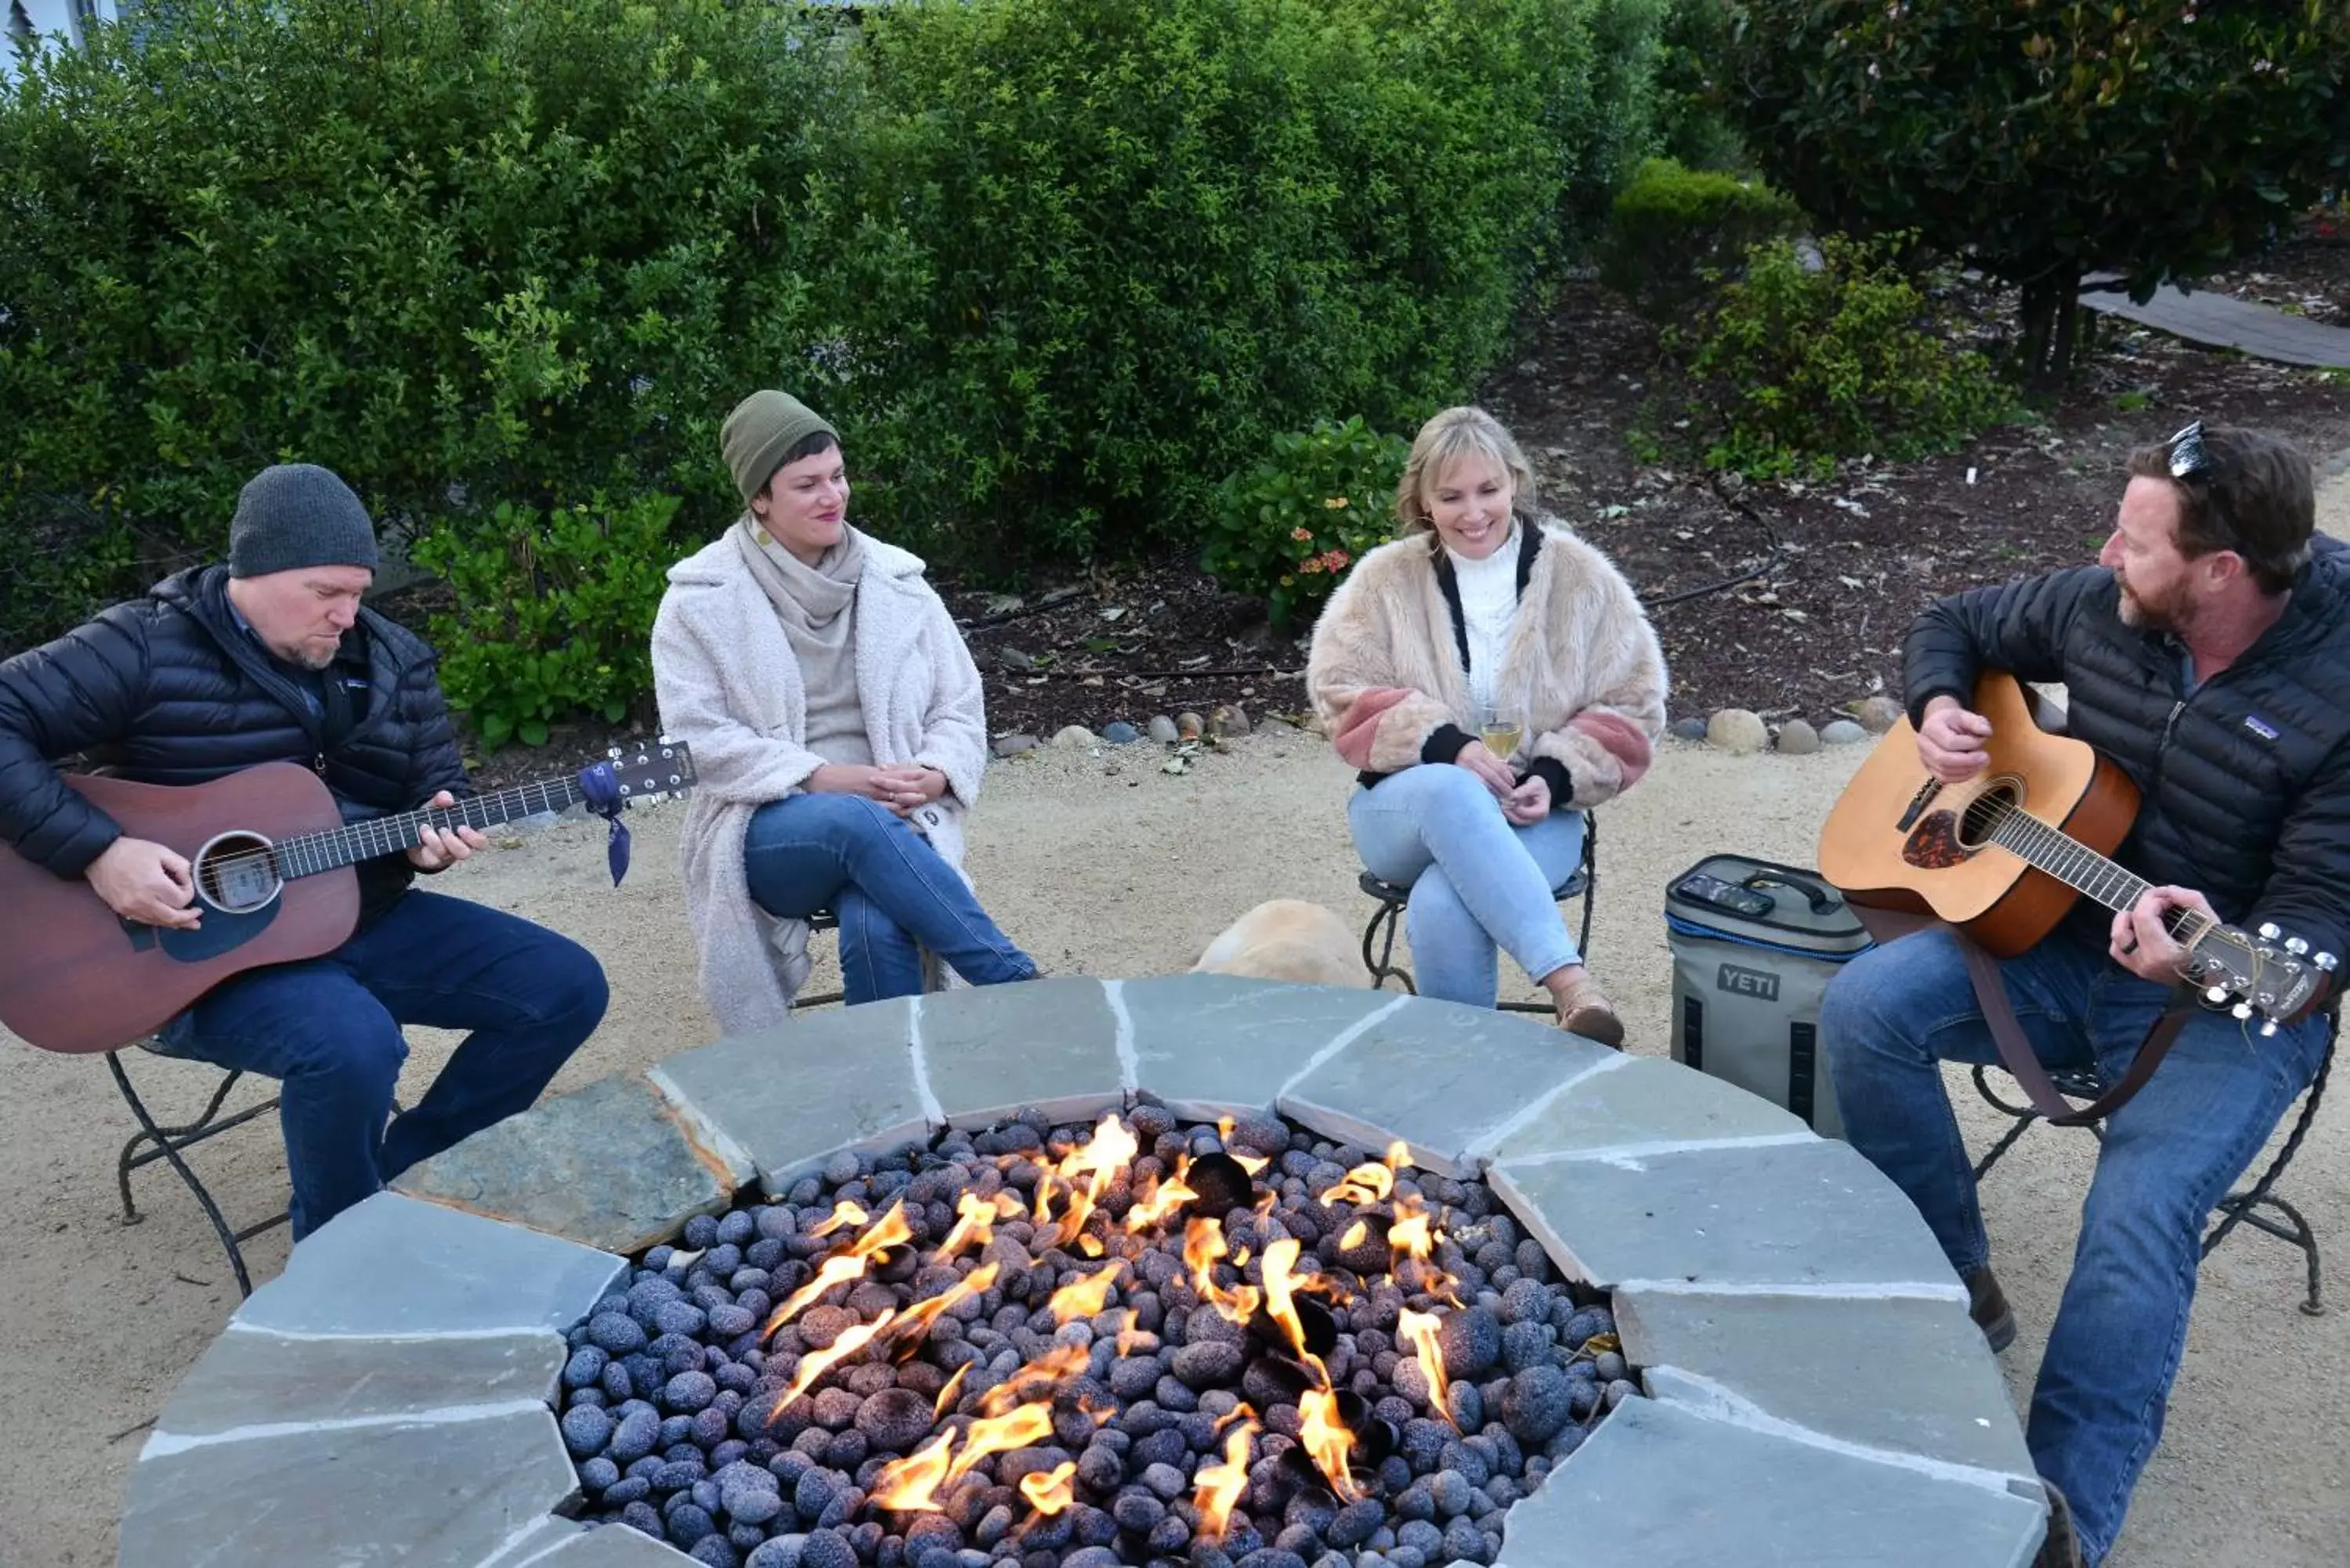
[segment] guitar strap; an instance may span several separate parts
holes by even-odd
[[[1987,1025],[2006,1068],[2039,1114],[2054,1126],[2074,1127],[2091,1125],[2111,1116],[2137,1093],[2164,1059],[2197,1003],[2194,992],[2184,985],[2176,989],[2169,1005],[2151,1027],[2122,1080],[2088,1106],[2076,1108],[2059,1092],[2040,1062],[2016,1017],[1996,960],[1958,927],[1950,927],[1951,933],[1965,961]]]

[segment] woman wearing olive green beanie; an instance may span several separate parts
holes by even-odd
[[[961,870],[963,815],[975,800],[987,755],[981,682],[967,649],[918,557],[863,535],[847,524],[847,481],[837,431],[812,410],[781,391],[759,390],[737,406],[722,427],[721,451],[747,510],[720,538],[671,568],[650,649],[664,730],[692,747],[699,777],[682,836],[685,881],[706,998],[723,1026],[734,1033],[781,1023],[809,971],[807,918],[825,909],[837,915],[845,993],[851,1003],[923,990],[927,955],[972,984],[1033,979],[1037,967],[986,917]]]

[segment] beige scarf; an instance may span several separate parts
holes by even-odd
[[[754,576],[775,611],[800,669],[806,695],[806,749],[831,763],[870,765],[874,763],[855,676],[853,628],[857,589],[866,561],[863,536],[852,528],[813,566],[804,563],[747,514],[734,527],[737,545]]]

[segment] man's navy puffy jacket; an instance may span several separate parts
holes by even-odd
[[[1906,691],[1913,722],[1936,694],[1970,701],[1978,670],[2002,667],[2030,681],[2062,681],[2067,688],[2068,731],[2118,764],[2144,792],[2141,811],[2116,858],[2142,877],[2202,891],[2225,920],[2246,929],[2270,919],[2318,950],[2350,958],[2350,548],[2320,535],[2282,618],[2229,668],[2187,691],[2181,642],[2123,624],[2114,574],[2100,566],[2064,570],[2004,587],[1971,590],[1936,602],[1914,624],[1906,645]]]
[[[442,788],[471,793],[427,645],[371,609],[363,609],[330,675],[365,682],[351,693],[360,715],[339,744],[328,748],[324,718],[312,709],[296,680],[238,625],[226,598],[227,569],[217,566],[189,570],[158,583],[147,597],[115,606],[64,637],[0,663],[0,837],[62,877],[77,877],[121,833],[117,824],[61,783],[52,763],[78,753],[108,774],[147,784],[186,784],[208,781],[263,762],[291,760],[318,771],[350,821],[414,808]],[[363,919],[379,915],[408,887],[415,873],[402,854],[360,863]]]

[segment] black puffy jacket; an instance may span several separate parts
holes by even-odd
[[[2320,535],[2282,616],[2235,663],[2187,692],[2183,646],[2175,638],[2124,625],[2112,572],[2094,566],[1953,596],[1932,605],[1912,627],[1906,647],[1906,691],[1913,722],[1938,693],[1969,700],[1980,668],[2006,668],[2028,681],[2062,681],[2067,688],[2068,730],[2120,766],[2144,793],[2140,814],[2115,858],[2146,879],[2200,890],[2226,921],[2243,927],[2271,920],[2319,950],[2350,955],[2350,548]],[[2082,929],[2092,918],[2102,930],[2111,917],[2081,910]]]
[[[238,626],[227,600],[224,566],[188,570],[159,583],[145,598],[114,606],[71,633],[0,663],[0,837],[62,877],[78,877],[121,832],[113,820],[61,783],[54,763],[81,753],[98,769],[132,781],[175,785],[204,782],[264,762],[292,760],[317,770],[350,821],[414,808],[442,788],[471,794],[427,645],[374,610],[363,608],[330,674],[352,683],[359,717],[338,744],[328,746],[324,724],[292,676]],[[378,916],[408,887],[415,873],[402,854],[360,863],[363,919]]]

